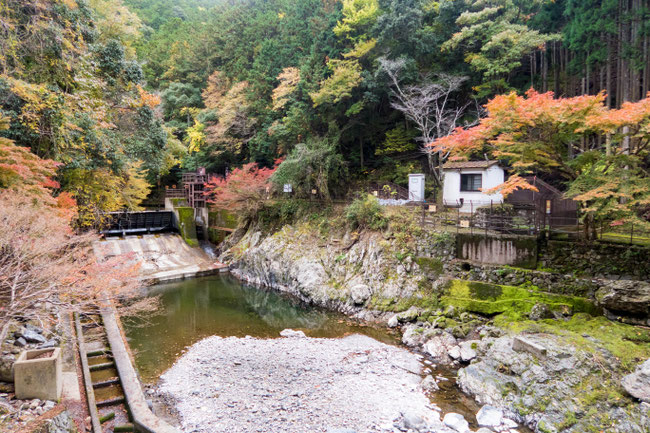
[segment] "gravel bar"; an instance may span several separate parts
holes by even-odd
[[[157,392],[173,405],[178,414],[184,432],[367,432],[398,431],[393,425],[406,417],[415,418],[429,425],[440,425],[439,409],[432,403],[421,388],[421,357],[406,350],[379,342],[367,336],[353,335],[338,339],[306,338],[302,332],[286,330],[281,333],[291,337],[275,339],[209,337],[195,344],[162,376]]]

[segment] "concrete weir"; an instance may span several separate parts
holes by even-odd
[[[226,266],[214,262],[202,249],[189,246],[178,234],[153,234],[136,236],[112,237],[95,242],[93,246],[96,257],[101,261],[108,258],[121,255],[131,255],[130,260],[140,264],[140,271],[141,279],[154,283],[169,281],[213,274],[227,270]]]

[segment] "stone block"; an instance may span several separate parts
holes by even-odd
[[[32,399],[51,400],[56,401],[60,398],[62,389],[62,371],[61,348],[49,349],[24,350],[14,365],[14,378],[16,399]],[[39,356],[51,352],[49,356],[39,358]]]
[[[544,347],[526,338],[518,336],[513,339],[512,348],[514,351],[521,352],[527,352],[532,354],[540,358],[545,358],[547,354],[547,349]]]

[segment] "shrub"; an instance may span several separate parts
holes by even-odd
[[[379,203],[378,199],[371,195],[367,195],[366,197],[361,197],[353,201],[345,210],[345,217],[352,229],[364,229],[379,230],[384,229],[387,225],[387,219],[384,215],[384,210]]]
[[[282,191],[283,184],[292,184],[294,197],[310,197],[312,189],[316,189],[318,196],[323,199],[329,199],[333,192],[338,191],[347,175],[347,167],[342,155],[337,150],[338,137],[312,138],[303,143],[297,145],[279,166],[271,179],[277,190]]]

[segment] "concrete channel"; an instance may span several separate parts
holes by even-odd
[[[112,306],[103,308],[95,313],[74,317],[88,405],[93,433],[130,432],[153,433],[180,433],[180,431],[154,415],[148,406],[119,325],[115,310]]]

